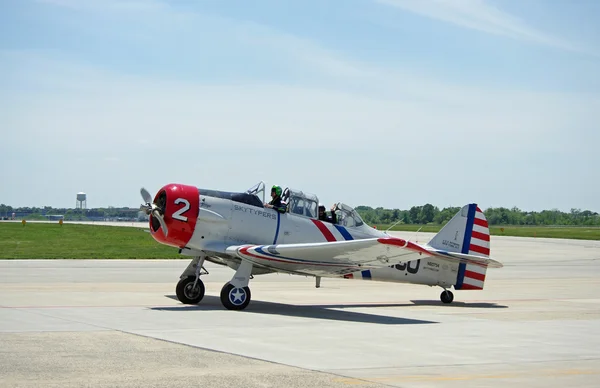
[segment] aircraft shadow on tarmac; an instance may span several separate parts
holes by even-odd
[[[243,311],[247,313],[269,314],[286,316],[307,317],[311,318],[352,322],[369,323],[392,325],[423,324],[430,324],[438,322],[380,315],[357,312],[335,310],[333,309],[354,308],[393,307],[424,305],[447,307],[440,302],[430,301],[413,301],[409,304],[339,304],[304,306],[290,305],[286,304],[253,300],[251,304]],[[185,305],[151,308],[151,310],[180,312],[193,311],[202,311],[225,310],[218,297],[206,295],[199,305]],[[498,308],[507,308],[491,303],[472,303],[454,302],[455,307]],[[177,300],[176,295],[166,295],[166,297]]]
[[[466,302],[454,301],[449,305],[445,304],[440,301],[428,300],[411,300],[412,303],[383,303],[375,304],[377,303],[361,304],[341,304],[319,305],[314,305],[314,307],[331,308],[370,308],[393,307],[427,306],[439,306],[443,308],[508,308],[508,306],[485,302],[472,302],[468,303]]]
[[[449,305],[445,305],[441,301],[423,300],[411,300],[412,305],[427,306],[444,306],[450,308],[454,307],[459,308],[491,308],[495,309],[504,308],[508,308],[508,306],[495,303],[485,302],[468,302],[454,301]]]
[[[430,324],[439,322],[404,318],[362,313],[357,312],[333,310],[332,308],[340,308],[349,306],[300,306],[253,300],[251,304],[244,310],[244,313],[250,313],[267,314],[331,320],[353,322],[393,325],[422,324]],[[218,297],[206,295],[203,299],[201,303],[197,305],[185,305],[151,308],[152,310],[185,312],[186,311],[196,311],[225,310]],[[177,300],[176,296],[172,295],[165,295],[172,299]]]

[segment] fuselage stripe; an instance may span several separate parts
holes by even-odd
[[[346,228],[342,227],[344,226],[334,224],[334,226],[346,240],[353,240],[353,238]]]
[[[312,222],[316,225],[323,235],[328,242],[332,242],[337,240],[336,239],[329,229],[322,222],[318,220],[311,219]]]
[[[280,228],[281,217],[281,213],[277,212],[277,222],[276,231],[273,243],[274,246],[277,242],[278,236]]]
[[[291,262],[295,264],[304,264],[324,266],[328,266],[345,267],[344,263],[337,263],[318,261],[308,260],[289,257],[275,255],[265,251],[263,246],[256,247],[251,247],[248,249],[253,249],[257,252],[268,257],[259,256],[255,255],[253,256],[261,259],[277,261],[284,262]],[[357,266],[349,265],[348,267],[359,267]],[[245,253],[251,254],[246,251]]]

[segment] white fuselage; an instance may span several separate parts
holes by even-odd
[[[192,237],[186,247],[193,251],[205,251],[216,257],[226,258],[224,251],[226,247],[234,245],[268,245],[325,242],[351,240],[379,237],[387,237],[388,235],[365,224],[355,227],[334,224],[291,213],[281,213],[269,208],[263,208],[222,198],[202,196],[199,215]],[[347,266],[338,268],[326,267],[313,263],[308,263],[304,266],[261,257],[252,258],[254,266],[274,270],[307,275],[327,277],[342,277],[367,280],[437,285],[448,287],[456,282],[459,265],[430,257],[423,257],[417,252],[407,251],[405,258],[401,264],[383,267],[348,268]]]

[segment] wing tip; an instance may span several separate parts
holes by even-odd
[[[425,247],[411,241],[391,236],[389,237],[383,237],[376,239],[379,243],[383,244],[396,246],[400,248],[405,248],[423,254],[434,256],[432,252]]]

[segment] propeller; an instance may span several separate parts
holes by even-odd
[[[145,211],[146,214],[154,216],[159,222],[166,238],[168,234],[168,229],[164,220],[162,212],[164,210],[152,202],[152,198],[149,192],[145,188],[141,188],[140,192],[145,204],[140,207],[141,210]]]
[[[140,192],[144,201],[146,204],[150,204],[152,202],[152,198],[150,194],[145,188],[141,188]]]

